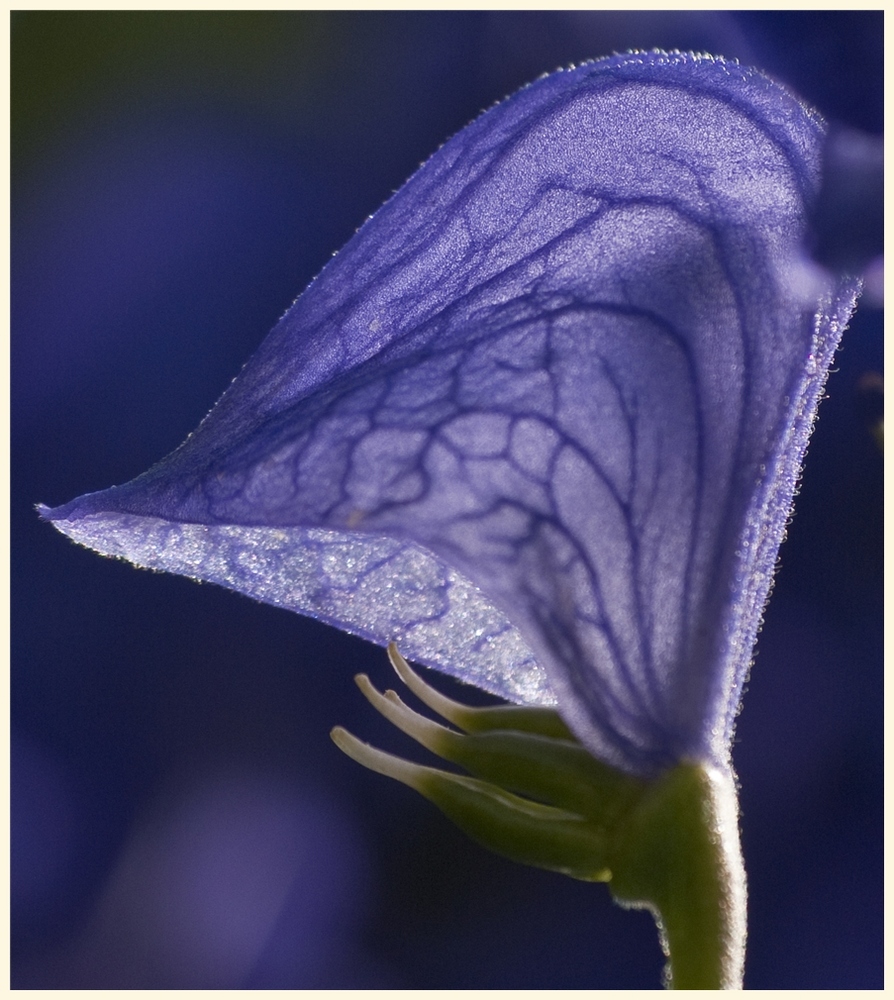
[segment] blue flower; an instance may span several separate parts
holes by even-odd
[[[615,57],[544,77],[487,112],[444,145],[358,233],[296,301],[196,431],[171,455],[135,481],[41,512],[70,537],[109,556],[218,583],[342,627],[520,704],[556,706],[579,739],[601,760],[636,776],[650,776],[687,759],[728,769],[733,724],[818,399],[859,286],[810,268],[803,253],[808,214],[818,190],[824,124],[785,90],[754,71],[711,57],[647,52]]]

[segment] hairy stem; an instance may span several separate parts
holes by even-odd
[[[616,899],[624,905],[649,908],[655,915],[669,962],[666,972],[669,989],[742,989],[746,930],[746,884],[739,840],[736,793],[733,775],[705,765],[683,763],[656,780],[616,830],[610,861],[612,871],[611,888]]]

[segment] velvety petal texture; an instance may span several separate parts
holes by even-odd
[[[493,108],[445,144],[359,232],[296,301],[205,420],[178,450],[137,480],[42,512],[71,537],[108,555],[214,582],[338,625],[519,703],[557,704],[569,725],[600,758],[635,774],[649,774],[687,758],[727,766],[733,722],[820,391],[857,291],[855,282],[835,284],[804,264],[805,221],[818,187],[824,129],[817,116],[765,76],[713,57],[641,52],[548,75]]]

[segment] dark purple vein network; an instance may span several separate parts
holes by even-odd
[[[805,218],[818,184],[823,125],[791,95],[756,72],[706,57],[650,53],[615,57],[543,78],[492,109],[444,145],[364,227],[296,301],[203,423],[178,450],[139,479],[45,513],[62,531],[104,553],[225,585],[356,632],[517,702],[556,703],[577,733],[601,758],[637,773],[650,773],[688,756],[726,765],[735,714],[820,390],[857,289],[808,271],[802,258]]]

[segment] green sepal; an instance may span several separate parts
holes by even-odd
[[[556,710],[547,708],[512,705],[484,707],[470,707],[449,698],[425,683],[410,667],[407,661],[399,652],[395,643],[390,643],[387,650],[390,661],[399,677],[413,694],[424,704],[443,718],[467,733],[485,732],[495,730],[511,730],[573,741],[577,740]]]
[[[484,781],[423,766],[393,756],[361,742],[343,729],[336,727],[332,732],[332,738],[343,751],[364,766],[401,781],[425,796],[464,832],[481,845],[513,861],[559,872],[585,881],[606,881],[610,874],[606,868],[606,839],[604,833],[593,824],[572,813],[522,798]]]
[[[511,860],[591,881],[608,881],[614,897],[624,906],[652,910],[668,960],[666,986],[677,989],[741,989],[745,938],[745,878],[739,843],[736,791],[732,774],[698,762],[684,762],[649,781],[632,778],[596,760],[580,745],[554,711],[511,706],[488,709],[471,708],[446,698],[423,682],[392,646],[388,652],[399,676],[422,702],[464,732],[456,732],[412,711],[392,690],[381,695],[362,674],[357,684],[378,711],[427,749],[474,774],[474,778],[419,765],[368,746],[338,727],[331,733],[337,745],[361,764],[403,782],[422,793],[475,841]]]
[[[510,728],[460,734],[414,712],[392,690],[380,695],[364,675],[357,675],[357,683],[372,705],[393,724],[438,756],[462,767],[476,777],[586,818],[605,830],[641,795],[642,783],[600,762],[572,738],[552,738],[539,732],[519,731]],[[503,717],[491,716],[512,726],[519,715],[506,713]],[[425,682],[413,674],[417,687]]]

